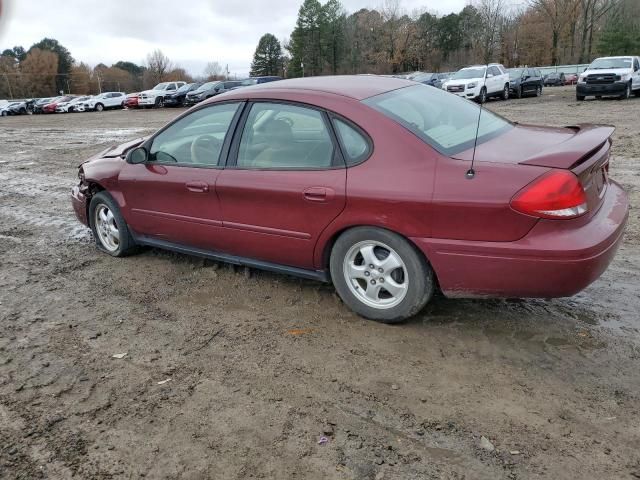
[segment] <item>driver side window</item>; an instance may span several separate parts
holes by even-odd
[[[157,163],[188,166],[216,167],[219,163],[219,159],[227,132],[239,105],[238,103],[228,103],[215,105],[198,110],[182,118],[155,137],[150,148],[149,161]]]

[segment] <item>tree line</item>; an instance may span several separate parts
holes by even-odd
[[[55,39],[46,38],[33,45],[27,50],[21,46],[5,49],[0,55],[0,98],[25,98],[54,96],[61,92],[81,94],[97,94],[104,91],[116,91],[133,92],[148,89],[163,81],[185,80],[190,82],[195,80],[187,71],[174,63],[159,50],[148,53],[145,64],[139,65],[129,61],[119,61],[109,66],[102,63],[92,67],[83,62],[76,62],[69,51]],[[209,62],[198,80],[204,81],[222,79],[225,75],[222,66],[217,62]]]
[[[364,73],[389,74],[419,70],[426,71],[450,71],[474,63],[500,62],[509,67],[526,65],[539,66],[586,63],[601,55],[640,55],[640,0],[530,0],[516,6],[509,0],[475,0],[458,12],[440,16],[428,11],[406,11],[399,0],[386,0],[380,9],[362,9],[349,14],[338,0],[329,0],[323,4],[318,0],[304,0],[299,10],[297,20],[290,37],[280,42],[271,34],[264,35],[257,46],[252,65],[252,74],[268,75],[281,74],[291,77],[315,75]]]

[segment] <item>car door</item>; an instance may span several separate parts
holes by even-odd
[[[216,189],[221,205],[229,252],[236,255],[289,266],[309,269],[313,268],[313,253],[316,242],[324,228],[341,213],[345,205],[346,170],[326,114],[314,108],[289,103],[257,102],[248,106],[241,122],[243,129],[234,139],[228,164],[219,176]]]
[[[535,82],[535,78],[533,74],[533,69],[527,68],[523,70],[523,77],[521,81],[522,89],[523,93],[528,94],[535,90],[534,84]]]
[[[138,234],[174,243],[212,250],[221,250],[224,245],[220,232],[222,225],[220,205],[215,192],[215,185],[222,167],[220,160],[230,141],[230,133],[238,119],[241,102],[230,102],[200,108],[179,119],[144,143],[148,153],[146,162],[139,164],[127,163],[120,173],[118,182],[124,197],[126,219],[132,230]]]
[[[502,91],[502,80],[500,77],[500,72],[498,68],[492,65],[487,72],[493,76],[487,80],[489,80],[488,92],[493,94],[497,92]]]

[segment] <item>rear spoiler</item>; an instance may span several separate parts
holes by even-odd
[[[610,138],[616,128],[609,125],[602,126],[600,125],[580,124],[578,125],[564,127],[566,128],[575,131],[575,134],[567,140],[559,144],[549,147],[535,155],[519,163],[523,165],[529,165],[553,168],[571,169],[584,161],[599,151]]]

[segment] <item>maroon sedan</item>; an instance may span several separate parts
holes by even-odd
[[[138,106],[139,93],[131,93],[126,96],[126,97],[122,104],[123,108],[137,108]]]
[[[60,97],[56,97],[53,101],[49,103],[44,105],[42,108],[43,113],[56,113],[56,109],[58,105],[58,104],[68,102],[74,99],[76,97],[72,96],[62,96]]]
[[[79,220],[92,228],[98,247],[114,257],[130,254],[141,244],[333,283],[344,302],[361,316],[384,322],[397,322],[416,314],[428,302],[437,286],[448,297],[553,297],[574,295],[599,277],[611,261],[621,241],[628,214],[627,197],[618,184],[608,178],[612,127],[587,125],[558,128],[514,124],[470,102],[440,90],[401,79],[367,76],[294,79],[235,90],[195,106],[150,137],[105,150],[81,165],[71,201]]]

